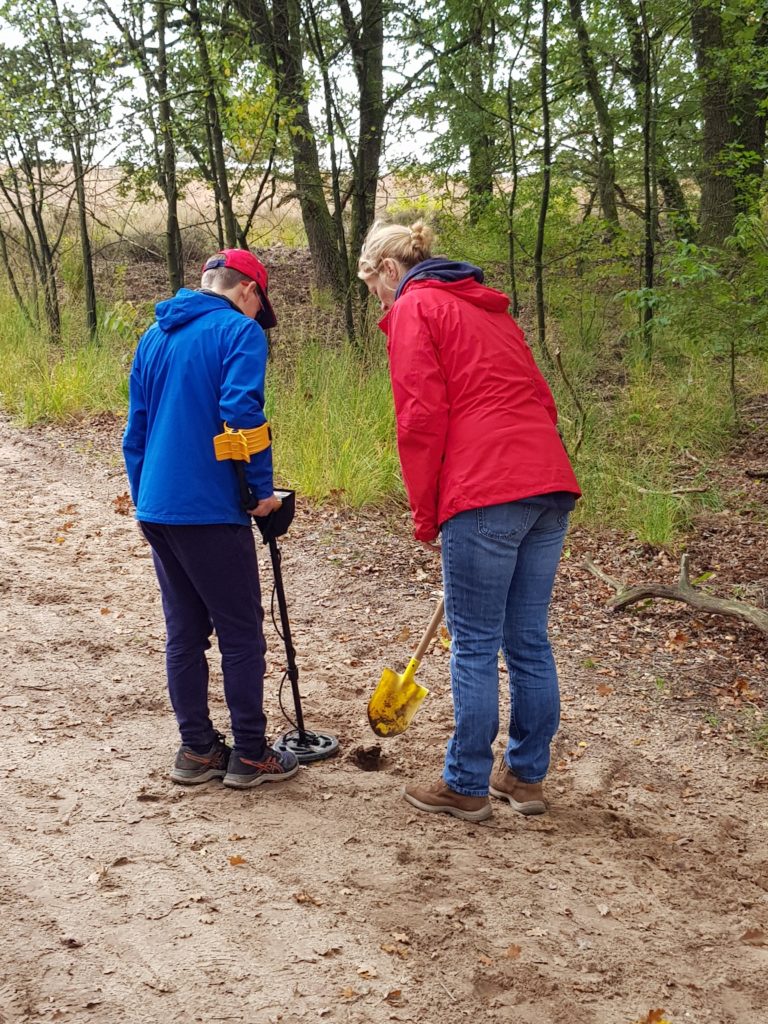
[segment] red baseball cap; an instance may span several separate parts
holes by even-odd
[[[267,330],[276,326],[277,320],[273,309],[268,298],[268,273],[261,261],[250,252],[244,249],[232,248],[220,251],[206,261],[203,267],[203,274],[207,271],[222,267],[230,268],[237,271],[256,282],[262,304],[262,308],[255,319],[263,329]]]

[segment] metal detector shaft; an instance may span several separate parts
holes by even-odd
[[[308,732],[305,727],[298,682],[299,676],[292,639],[281,569],[281,555],[275,539],[286,533],[294,517],[295,505],[295,492],[291,490],[274,491],[282,504],[264,517],[253,517],[265,544],[269,546],[274,582],[274,593],[277,597],[287,661],[286,674],[290,681],[295,711],[296,727],[282,735],[274,744],[276,749],[291,752],[303,765],[324,760],[334,755],[339,749],[338,739],[332,734],[314,731]],[[249,490],[241,462],[236,462],[244,511],[253,508],[259,503]],[[289,722],[293,724],[280,703],[281,709]]]
[[[296,722],[300,741],[305,742],[307,738],[304,722],[298,683],[299,672],[295,659],[295,650],[293,646],[280,562],[280,555],[275,538],[270,538],[268,542],[279,609],[287,662],[287,675],[290,681],[293,696],[296,715]]]

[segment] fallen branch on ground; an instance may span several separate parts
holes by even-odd
[[[683,486],[666,490],[658,490],[650,489],[637,485],[630,481],[622,479],[621,482],[627,486],[633,488],[640,494],[653,495],[669,495],[674,496],[684,494],[700,494],[707,493],[712,488],[706,487],[701,487]]]
[[[616,590],[616,595],[608,601],[607,606],[611,611],[618,611],[642,600],[650,598],[658,598],[683,602],[698,610],[714,614],[738,618],[748,622],[764,633],[768,633],[768,611],[736,599],[717,598],[698,590],[689,582],[689,554],[684,554],[681,559],[679,579],[676,586],[670,586],[658,583],[650,582],[629,587],[624,583],[610,576],[594,564],[591,557],[587,556],[584,561],[586,568],[598,578]]]
[[[681,487],[668,490],[653,490],[637,486],[637,491],[642,494],[655,495],[669,495],[674,496],[684,494],[702,494],[707,493],[711,489],[707,487]]]

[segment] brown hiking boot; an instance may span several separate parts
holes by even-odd
[[[547,807],[543,797],[543,786],[541,782],[533,783],[525,783],[521,781],[511,772],[502,757],[500,766],[492,773],[488,792],[494,797],[507,800],[512,808],[523,815],[532,815],[544,813]]]
[[[447,813],[455,817],[472,822],[482,821],[492,816],[492,809],[488,798],[467,796],[454,791],[441,779],[432,785],[411,785],[404,787],[403,798],[419,810],[430,813]]]

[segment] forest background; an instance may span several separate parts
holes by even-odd
[[[310,497],[356,506],[402,507],[383,339],[354,269],[362,240],[377,215],[408,222],[422,216],[437,229],[439,251],[483,265],[488,283],[505,290],[559,401],[562,430],[587,498],[576,513],[587,527],[616,527],[652,544],[678,545],[697,512],[725,505],[708,469],[739,431],[749,430],[748,403],[768,391],[768,237],[765,220],[765,131],[768,108],[768,3],[745,0],[489,2],[432,0],[410,5],[388,0],[262,0],[150,2],[95,0],[86,11],[50,0],[16,0],[2,5],[0,57],[0,393],[5,408],[23,423],[125,413],[127,372],[137,338],[153,317],[153,304],[184,285],[196,287],[201,260],[219,246],[249,246],[268,263],[280,324],[273,333],[269,401],[280,478]]]

